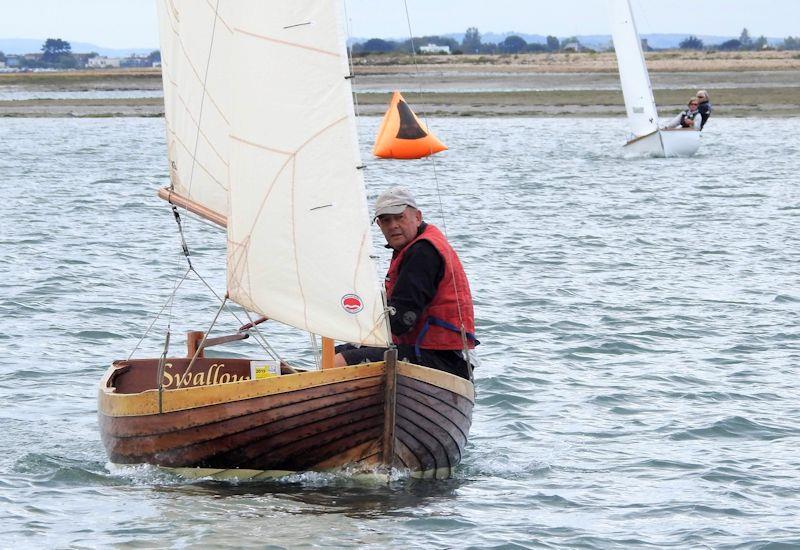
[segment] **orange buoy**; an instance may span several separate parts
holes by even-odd
[[[445,145],[429,132],[408,105],[400,93],[396,90],[379,128],[373,151],[374,156],[384,158],[407,159],[415,159],[430,155],[448,149]]]

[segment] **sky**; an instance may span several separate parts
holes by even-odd
[[[0,38],[41,38],[54,37],[76,42],[86,42],[109,48],[158,48],[155,0],[0,0]],[[476,26],[482,32],[514,32],[560,36],[608,34],[607,0],[406,0],[414,36],[463,32],[467,27]],[[746,27],[753,38],[762,35],[770,37],[800,36],[800,0],[702,0],[695,2],[679,2],[660,0],[632,0],[640,34],[663,33],[682,33],[700,35],[736,36]],[[409,35],[404,0],[346,0],[351,37],[405,38]]]

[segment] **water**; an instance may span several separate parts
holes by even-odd
[[[799,308],[800,120],[725,119],[721,112],[709,122],[699,154],[691,159],[622,159],[623,119],[440,119],[431,122],[450,149],[432,162],[375,161],[367,155],[379,119],[361,120],[370,200],[390,184],[403,183],[415,189],[427,220],[445,226],[470,275],[475,297],[482,366],[476,373],[478,397],[469,449],[455,478],[444,482],[415,482],[401,477],[386,485],[338,475],[306,474],[266,483],[189,482],[148,467],[113,469],[107,463],[95,418],[97,382],[111,359],[127,357],[185,269],[171,212],[154,195],[166,172],[163,119],[17,119],[0,121],[0,449],[0,547],[344,547],[362,547],[785,548],[800,546],[800,456]],[[223,291],[222,233],[187,219],[187,234],[197,268],[218,291]],[[172,329],[178,341],[183,330],[204,329],[217,309],[201,283],[190,282],[173,312]],[[305,358],[306,338],[274,325],[265,329],[287,356]],[[164,324],[159,324],[138,355],[156,356],[161,350]],[[245,355],[247,346],[234,346],[229,351]]]

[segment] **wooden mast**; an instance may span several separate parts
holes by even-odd
[[[333,368],[334,364],[335,349],[334,346],[334,340],[330,338],[324,337],[322,339],[322,348],[321,367],[323,370]]]
[[[198,354],[198,347],[202,341],[205,335],[203,331],[188,331],[187,334],[187,357],[192,358],[196,353],[198,358],[204,358],[204,352],[202,348]]]

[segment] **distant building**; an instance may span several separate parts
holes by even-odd
[[[97,56],[89,59],[88,58],[87,65],[90,68],[110,68],[114,67],[116,68],[120,67],[121,58],[111,58],[104,56]]]
[[[120,67],[128,68],[132,68],[151,67],[153,62],[146,56],[138,56],[133,53],[130,57],[122,58],[120,61]]]
[[[430,43],[425,46],[421,46],[418,51],[423,54],[450,54],[451,52],[449,46],[442,46]]]
[[[563,51],[580,52],[586,49],[578,41],[572,41],[574,42],[569,42],[563,45],[562,49]]]
[[[73,53],[72,55],[76,62],[76,68],[84,68],[88,66],[91,59],[98,56],[96,53]]]
[[[6,68],[6,64],[5,61],[0,61],[0,69],[5,68]]]
[[[21,66],[22,57],[18,55],[10,55],[12,54],[6,56],[6,66],[10,68],[16,68]]]

